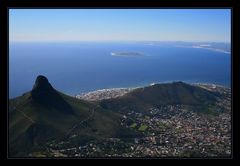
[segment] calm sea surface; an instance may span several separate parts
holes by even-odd
[[[48,78],[50,83],[58,90],[70,95],[74,95],[85,92],[107,88],[128,87],[143,86],[155,82],[167,82],[180,80],[191,83],[196,82],[221,84],[219,85],[230,86],[231,82],[231,54],[225,53],[199,48],[176,47],[172,45],[165,45],[161,46],[151,45],[147,45],[143,43],[123,43],[80,42],[76,43],[10,43],[9,56],[9,96],[12,98],[23,94],[23,93],[31,90],[35,80],[38,75],[44,75]],[[145,55],[136,57],[111,56],[111,52],[139,52]]]

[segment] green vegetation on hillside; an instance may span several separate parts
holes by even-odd
[[[139,88],[117,99],[113,99],[105,100],[101,101],[100,104],[103,108],[115,110],[121,112],[125,112],[129,110],[129,109],[144,113],[147,115],[149,114],[149,107],[157,107],[167,105],[177,105],[179,104],[188,106],[194,108],[193,111],[198,111],[207,113],[212,111],[208,107],[216,104],[217,98],[221,95],[217,93],[209,91],[199,87],[190,85],[182,82],[176,82],[172,83],[162,84],[157,84],[149,87]]]
[[[36,81],[32,91],[26,93],[19,97],[10,100],[9,105],[9,153],[10,157],[21,157],[32,156],[43,157],[49,155],[49,147],[53,146],[64,148],[78,146],[82,145],[94,140],[101,140],[105,138],[122,138],[127,139],[141,136],[149,128],[144,122],[138,124],[133,120],[129,120],[127,125],[131,128],[125,128],[121,124],[122,113],[130,113],[129,110],[141,113],[145,120],[150,120],[150,115],[149,108],[165,105],[184,105],[188,110],[215,115],[217,107],[214,105],[219,94],[204,89],[199,87],[189,85],[181,82],[177,82],[168,84],[161,84],[137,89],[125,95],[115,99],[104,100],[99,102],[92,103],[68,96],[54,89],[44,76],[39,76]],[[159,123],[159,128],[164,129],[168,127],[163,124]]]
[[[112,137],[125,136],[122,133],[130,134],[126,130],[120,126],[120,114],[102,108],[97,105],[68,96],[57,91],[50,86],[45,78],[45,82],[37,82],[32,90],[37,91],[38,94],[34,96],[32,91],[9,101],[9,151],[9,155],[14,157],[21,156],[28,156],[30,153],[40,151],[46,151],[45,143],[55,140],[65,140],[74,133],[79,133],[75,140],[75,144],[83,142],[86,143],[87,140],[96,139],[103,137]],[[42,99],[49,94],[51,94],[52,98]],[[58,107],[62,105],[65,109]]]
[[[138,131],[139,130],[140,131],[144,131],[149,127],[147,125],[143,124],[139,127]]]

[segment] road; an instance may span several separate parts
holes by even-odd
[[[81,121],[76,124],[70,129],[69,130],[66,134],[66,136],[68,136],[72,133],[71,132],[75,131],[73,130],[75,129],[84,123],[91,119],[94,115],[95,110],[96,109],[92,108],[91,113],[87,118]]]
[[[14,110],[18,111],[19,112],[30,121],[32,122],[30,123],[35,123],[35,122],[31,117],[27,116],[24,112],[20,110],[15,107],[14,106]]]

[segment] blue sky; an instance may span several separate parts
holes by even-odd
[[[9,9],[9,38],[10,42],[15,41],[91,41],[142,41],[190,41],[231,42],[231,9]]]

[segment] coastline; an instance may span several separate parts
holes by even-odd
[[[75,97],[78,99],[80,99],[88,101],[99,101],[99,100],[115,98],[122,96],[138,88],[110,88],[108,89],[101,89],[94,91],[89,92],[76,95]]]
[[[115,98],[123,96],[128,93],[134,90],[139,88],[143,88],[151,86],[158,84],[164,84],[176,82],[178,81],[173,81],[171,82],[160,82],[154,83],[154,82],[147,85],[142,86],[130,87],[112,88],[100,89],[93,91],[88,92],[75,95],[76,98],[79,99],[87,101],[99,101],[101,100]],[[212,83],[202,83],[198,82],[194,83],[183,82],[190,85],[197,86],[211,91],[215,91],[217,89],[225,89],[229,90],[232,88],[230,87]]]

